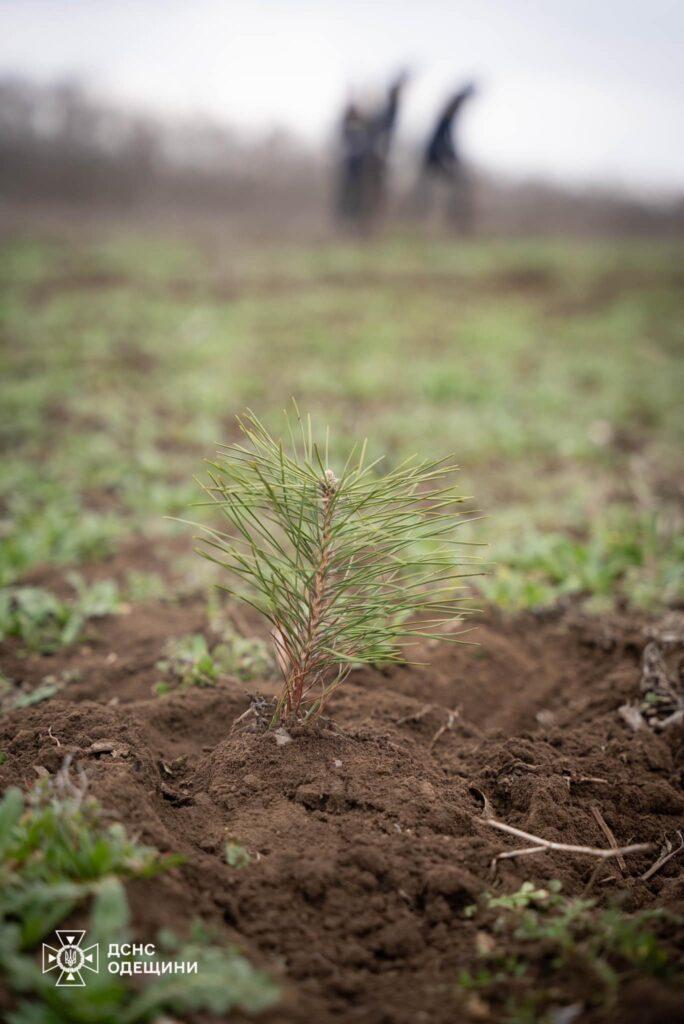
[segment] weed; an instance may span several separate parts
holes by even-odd
[[[608,606],[617,593],[634,605],[648,608],[679,603],[684,596],[684,549],[677,524],[669,527],[655,516],[636,515],[625,509],[615,509],[609,516],[591,526],[587,536],[579,539],[555,532],[544,533],[528,529],[514,542],[495,545],[492,554],[497,566],[495,573],[478,584],[478,588],[489,601],[509,609],[527,608],[549,604],[559,597],[574,594],[591,598],[594,607]]]
[[[212,686],[218,681],[221,669],[212,656],[205,637],[199,634],[194,634],[169,640],[165,646],[165,657],[156,663],[156,667],[167,678],[156,686],[157,693],[168,692],[172,685],[189,686]]]
[[[58,673],[45,675],[38,684],[31,687],[26,680],[19,685],[0,674],[0,711],[4,711],[28,707],[49,699],[56,695],[63,687],[81,678],[81,672],[77,669],[63,669]]]
[[[16,484],[8,474],[1,482],[0,490],[16,486],[8,495],[5,520],[0,526],[2,530],[2,542],[0,546],[0,586],[11,584],[20,574],[36,564],[47,562],[60,564],[79,563],[103,558],[114,550],[115,541],[120,532],[120,525],[114,517],[84,510],[76,495],[61,487],[47,486],[32,494],[33,486],[21,472]]]
[[[212,589],[208,597],[207,610],[210,628],[219,638],[219,642],[213,649],[213,656],[220,664],[223,671],[245,682],[273,677],[275,669],[275,663],[269,644],[259,637],[243,635],[235,627],[231,614],[232,609],[221,600],[221,596],[216,589]],[[246,632],[249,627],[245,622],[241,628]]]
[[[212,655],[218,662],[224,672],[234,676],[244,682],[267,678],[272,675],[274,667],[273,659],[265,642],[258,638],[241,636],[232,630],[227,629],[223,631],[221,642],[213,648]]]
[[[15,709],[24,708],[40,703],[53,697],[59,692],[60,684],[53,682],[43,682],[33,689],[19,692],[10,703],[10,707]]]
[[[69,579],[76,592],[74,599],[67,601],[60,599],[45,589],[34,587],[12,587],[0,592],[0,641],[9,636],[16,637],[30,650],[48,654],[75,643],[80,637],[84,627],[89,620],[116,613],[120,608],[117,586],[111,581],[99,581],[88,588],[78,576],[72,574]]]
[[[541,1020],[554,995],[540,984],[550,968],[554,971],[554,989],[562,981],[572,984],[573,976],[583,978],[583,992],[591,992],[593,1006],[614,1006],[622,982],[634,971],[667,979],[672,974],[666,954],[649,926],[675,917],[662,910],[644,911],[630,915],[616,909],[599,909],[594,900],[567,898],[561,894],[561,883],[552,880],[545,888],[526,881],[515,893],[485,898],[486,910],[498,912],[490,931],[478,933],[478,952],[481,963],[474,971],[462,971],[458,980],[460,988],[477,991],[495,1001],[512,985],[515,994],[507,1001],[505,1021]],[[587,987],[587,978],[593,983]]]
[[[270,623],[283,686],[272,724],[287,718],[303,722],[318,715],[355,664],[403,660],[402,649],[428,636],[454,641],[453,626],[465,610],[456,601],[458,579],[467,574],[457,571],[454,530],[462,521],[454,509],[460,499],[448,479],[455,467],[445,460],[419,462],[411,457],[383,476],[374,472],[379,460],[366,464],[366,445],[354,447],[337,475],[329,465],[328,441],[322,449],[313,441],[310,418],[306,426],[296,411],[301,440],[296,440],[288,419],[289,445],[274,440],[253,414],[237,421],[246,443],[225,446],[211,467],[207,493],[231,525],[230,534],[207,528],[202,553],[228,570],[237,583],[223,588],[255,607]]]
[[[524,882],[516,892],[495,897],[491,896],[487,897],[487,905],[489,909],[495,909],[514,910],[525,909],[536,904],[542,905],[548,901],[551,894],[557,895],[561,890],[561,883],[556,880],[552,880],[545,889],[536,888],[532,882]]]
[[[169,640],[166,645],[164,658],[156,663],[157,669],[164,675],[164,679],[156,684],[155,691],[159,694],[167,693],[175,686],[213,686],[224,675],[236,676],[243,682],[270,675],[273,667],[272,660],[264,642],[256,638],[244,638],[229,629],[224,629],[222,641],[210,648],[205,637],[199,633]]]
[[[67,917],[80,902],[97,891],[98,884],[105,877],[150,876],[174,861],[165,862],[153,849],[139,846],[130,840],[119,824],[103,825],[99,804],[87,796],[84,780],[75,783],[65,768],[55,779],[40,781],[26,798],[19,790],[9,789],[0,804],[0,870],[2,878],[0,889],[0,912],[6,927],[10,929],[19,949],[30,948],[60,921]]]
[[[144,573],[133,570],[127,574],[125,589],[127,599],[134,603],[141,602],[169,600],[169,584],[157,573]]]
[[[227,864],[233,868],[242,869],[250,865],[252,857],[248,850],[236,842],[228,841],[225,846],[225,855]]]
[[[197,975],[173,973],[154,977],[142,990],[127,985],[119,975],[112,975],[101,962],[99,973],[89,973],[87,988],[56,988],[52,976],[42,974],[32,950],[76,910],[82,912],[90,905],[87,927],[89,941],[98,942],[103,953],[111,943],[130,942],[129,911],[123,881],[133,877],[148,877],[179,862],[177,857],[161,857],[156,851],[131,841],[119,824],[105,824],[99,804],[88,797],[83,778],[75,783],[66,766],[53,780],[43,780],[25,797],[17,790],[9,790],[0,804],[0,968],[18,1002],[7,1016],[8,1024],[135,1024],[160,1019],[164,1012],[177,1014],[206,1011],[220,1016],[237,1007],[253,1014],[273,1004],[279,996],[275,986],[237,951],[218,946],[198,925],[185,944],[170,935],[160,935],[159,944],[172,959],[199,963]]]

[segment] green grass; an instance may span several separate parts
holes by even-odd
[[[560,596],[584,595],[594,610],[608,610],[616,599],[654,611],[681,601],[684,591],[684,537],[675,533],[657,513],[639,514],[626,507],[608,509],[597,521],[586,525],[587,534],[580,539],[557,531],[542,532],[534,527],[527,528],[511,541],[500,540],[496,546],[498,565],[493,575],[479,584],[484,596],[493,603],[510,610],[548,605]]]
[[[178,858],[167,857],[130,839],[121,825],[110,823],[97,802],[87,796],[82,783],[70,777],[66,767],[53,779],[40,781],[27,796],[10,788],[0,803],[0,973],[8,984],[15,1004],[6,1017],[8,1024],[143,1024],[169,1015],[207,1012],[220,1016],[236,1008],[253,1014],[269,1007],[279,999],[275,985],[234,948],[221,946],[197,924],[185,942],[167,934],[137,938],[144,943],[154,942],[160,953],[150,954],[146,959],[198,962],[197,974],[146,975],[144,988],[128,985],[122,975],[109,973],[106,956],[110,943],[130,943],[132,937],[125,883],[130,878],[149,878],[178,864]],[[88,943],[100,944],[100,972],[89,973],[86,988],[56,988],[52,974],[42,974],[39,964],[39,943],[52,940],[52,929],[68,925],[76,912],[87,931]]]
[[[531,606],[571,593],[657,608],[681,601],[682,476],[684,301],[674,270],[682,249],[666,243],[482,242],[465,244],[397,238],[366,245],[270,246],[207,255],[188,244],[128,236],[86,245],[16,241],[0,251],[0,441],[8,453],[0,478],[0,584],[13,584],[36,563],[79,564],[104,556],[132,532],[155,535],[180,529],[161,517],[180,513],[198,494],[191,479],[217,442],[233,435],[232,415],[249,404],[273,427],[292,395],[320,421],[328,423],[341,453],[361,433],[393,461],[414,450],[429,456],[455,451],[462,465],[461,487],[488,516],[471,534],[490,543],[489,557],[500,566],[483,585],[485,597],[508,608]]]

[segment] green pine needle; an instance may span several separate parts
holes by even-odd
[[[295,427],[286,414],[288,443],[274,439],[251,411],[237,421],[245,442],[223,446],[211,466],[205,491],[230,523],[227,532],[206,528],[201,554],[229,570],[231,583],[223,588],[247,602],[268,619],[284,686],[272,724],[286,720],[309,721],[316,717],[355,665],[406,660],[402,650],[426,637],[457,641],[454,629],[467,610],[458,600],[463,589],[458,580],[474,572],[457,572],[458,565],[472,565],[473,558],[456,559],[454,532],[467,518],[455,508],[461,500],[450,481],[457,467],[449,460],[421,461],[412,456],[384,474],[378,472],[378,460],[366,464],[366,443],[355,447],[338,473],[328,465],[328,435],[322,450],[314,441],[310,416],[304,423],[295,404]]]

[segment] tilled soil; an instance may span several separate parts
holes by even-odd
[[[0,769],[0,785],[31,785],[39,767],[55,773],[69,753],[85,768],[94,794],[143,841],[185,855],[185,864],[162,877],[130,886],[138,936],[148,942],[162,925],[183,934],[199,914],[281,979],[286,1000],[268,1021],[454,1024],[457,1020],[505,1020],[503,1008],[470,998],[455,984],[460,969],[476,966],[477,923],[462,914],[484,892],[512,892],[525,880],[560,879],[567,895],[582,895],[596,865],[590,858],[552,851],[490,867],[495,854],[525,844],[494,830],[482,816],[482,794],[498,820],[553,841],[606,847],[593,807],[598,809],[620,845],[651,841],[656,850],[628,858],[625,875],[612,860],[599,873],[592,893],[601,901],[617,899],[625,911],[654,907],[684,910],[682,863],[674,858],[648,881],[639,880],[664,840],[684,824],[681,729],[633,731],[617,712],[621,704],[637,701],[648,622],[631,616],[590,618],[576,611],[505,619],[488,612],[471,636],[480,646],[436,645],[421,652],[428,666],[355,671],[330,707],[332,725],[292,734],[292,742],[279,747],[272,733],[230,732],[233,721],[250,705],[246,690],[273,693],[273,685],[231,682],[154,697],[155,664],[165,637],[207,629],[203,603],[190,599],[175,605],[149,604],[131,614],[91,624],[86,646],[55,657],[22,656],[13,644],[1,651],[4,672],[25,685],[76,666],[82,673],[52,700],[7,714],[0,723],[0,748],[9,755]],[[679,1021],[681,1013],[673,987],[652,979],[628,979],[611,1014],[592,1007],[591,982],[581,976],[567,978],[558,1003],[584,1005],[580,1020]],[[225,840],[237,842],[252,853],[251,864],[240,871],[225,864]],[[671,929],[662,938],[675,962],[683,940]]]

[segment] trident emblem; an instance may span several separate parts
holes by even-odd
[[[56,987],[83,987],[86,983],[81,972],[85,970],[97,973],[99,966],[99,951],[97,943],[83,949],[81,945],[85,935],[85,930],[57,930],[55,933],[61,946],[56,948],[44,943],[42,947],[42,972],[47,973],[56,969],[60,971],[59,976],[56,981]]]

